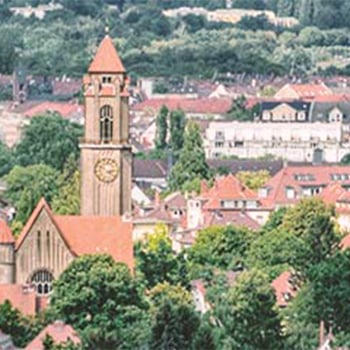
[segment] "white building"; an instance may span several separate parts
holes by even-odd
[[[339,122],[328,124],[316,122],[317,123],[271,123],[241,122],[234,121],[230,122],[211,122],[208,127],[205,133],[204,144],[207,158],[214,158],[236,156],[242,158],[256,158],[270,155],[292,161],[311,162],[339,162],[346,155],[350,152],[350,143],[343,143],[343,135],[342,124]]]

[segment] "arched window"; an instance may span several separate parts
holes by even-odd
[[[54,279],[52,274],[49,271],[45,270],[39,270],[32,275],[30,282],[35,288],[37,294],[40,295],[46,295],[50,293],[52,289],[52,284]]]
[[[111,106],[107,105],[104,105],[100,110],[100,140],[103,142],[108,142],[112,140],[113,136],[113,111]]]

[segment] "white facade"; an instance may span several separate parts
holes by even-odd
[[[342,125],[340,122],[328,124],[324,123],[271,123],[241,122],[234,121],[230,122],[212,122],[206,131],[204,142],[206,154],[207,158],[216,158],[226,156],[236,156],[242,158],[256,158],[270,155],[291,161],[298,161],[307,162],[314,161],[317,157],[326,162],[339,162],[346,154],[350,153],[350,144],[343,143],[342,132]]]

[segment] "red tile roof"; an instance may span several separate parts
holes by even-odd
[[[220,201],[223,200],[258,200],[258,196],[256,192],[243,185],[236,177],[231,174],[226,176],[222,177],[216,179],[213,187],[208,190],[207,192],[202,194],[201,197],[208,200],[203,208],[207,210],[212,210],[221,208]]]
[[[27,109],[24,113],[24,115],[28,117],[32,117],[38,115],[44,114],[48,112],[56,112],[63,116],[64,117],[68,117],[74,113],[83,113],[83,106],[75,103],[55,102],[46,101],[39,104],[35,105],[31,108]]]
[[[223,211],[207,212],[204,215],[204,226],[208,227],[213,225],[222,226],[231,225],[239,227],[246,227],[252,230],[258,230],[261,225],[245,213],[243,212],[232,211],[222,210]]]
[[[290,89],[294,90],[294,91],[299,97],[300,98],[314,98],[317,96],[331,95],[333,94],[332,90],[327,87],[324,83],[320,83],[322,84],[288,84],[282,88],[281,90],[285,88],[284,87],[289,86]]]
[[[341,239],[340,246],[342,250],[349,249],[350,247],[350,234],[346,235],[342,240]]]
[[[293,276],[291,272],[287,271],[285,271],[276,278],[272,283],[272,287],[274,288],[278,307],[286,307],[289,301],[296,296],[298,290],[295,281],[293,281]]]
[[[31,316],[35,315],[36,311],[36,298],[35,289],[27,287],[17,284],[5,284],[0,286],[0,304],[7,300],[11,303],[13,307],[19,310],[22,314],[26,315]]]
[[[346,191],[339,182],[335,182],[330,184],[321,192],[320,197],[326,204],[335,204],[343,195]]]
[[[15,242],[15,240],[14,238],[11,230],[7,224],[4,220],[0,219],[0,244],[10,244]]]
[[[61,344],[66,342],[70,340],[75,344],[80,344],[81,342],[79,336],[75,330],[69,325],[67,325],[60,321],[56,321],[55,323],[51,324],[46,327],[27,345],[26,350],[44,350],[43,341],[45,339],[46,335],[50,335],[53,339],[55,345]]]
[[[133,267],[133,254],[132,231],[132,223],[123,221],[120,217],[114,216],[58,216],[54,215],[44,198],[42,198],[30,217],[23,229],[16,243],[16,250],[18,250],[28,234],[36,219],[42,210],[46,210],[52,221],[60,233],[68,248],[77,256],[84,254],[100,254],[104,253],[109,254],[117,261],[126,263],[132,271]]]
[[[89,73],[125,73],[125,69],[122,63],[115,47],[111,38],[107,34],[100,44],[93,60],[89,68]]]
[[[303,197],[302,190],[308,187],[326,187],[333,183],[338,182],[344,186],[350,186],[350,166],[330,165],[312,165],[308,166],[288,166],[283,168],[263,186],[268,190],[268,197],[261,200],[271,206],[293,204]],[[292,188],[295,192],[294,198],[287,198],[286,188]],[[344,175],[344,180],[334,176],[339,176]]]
[[[215,98],[200,98],[196,99],[190,98],[177,98],[155,98],[146,100],[140,103],[133,106],[132,109],[134,111],[145,111],[149,110],[155,113],[159,111],[164,104],[169,110],[173,110],[182,109],[185,113],[208,114],[223,114],[227,113],[230,109],[232,105],[232,99],[222,98],[219,99]]]

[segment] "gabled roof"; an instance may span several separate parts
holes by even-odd
[[[41,103],[34,106],[26,111],[24,112],[25,116],[29,117],[33,117],[37,115],[44,114],[48,112],[54,112],[58,113],[64,117],[68,117],[74,113],[80,113],[82,114],[84,110],[83,106],[76,103],[61,102],[57,102],[45,101]]]
[[[79,256],[85,254],[101,254],[105,253],[111,255],[116,261],[126,263],[132,270],[133,264],[132,222],[123,222],[120,216],[60,216],[54,215],[44,198],[42,198],[30,217],[22,231],[16,243],[16,250],[19,249],[42,210],[45,210],[60,234],[67,247],[74,255]]]
[[[232,174],[222,177],[216,179],[213,187],[209,189],[206,193],[202,194],[201,197],[208,200],[203,209],[211,210],[221,208],[220,201],[223,200],[257,200],[258,196],[256,192],[243,185],[235,176],[231,175]]]
[[[276,108],[276,107],[284,104],[289,106],[294,109],[300,111],[304,111],[308,113],[311,103],[306,101],[298,100],[288,101],[280,100],[278,101],[270,101],[262,102],[260,105],[262,111],[267,110],[272,110]]]
[[[15,240],[14,238],[11,230],[7,224],[4,220],[0,219],[0,244],[11,244],[15,242]]]
[[[125,69],[123,65],[115,47],[111,38],[107,34],[100,44],[93,60],[89,67],[88,72],[91,73],[125,73]]]
[[[320,196],[325,203],[328,204],[335,204],[342,196],[346,191],[339,182],[329,184],[321,193]]]
[[[350,187],[350,166],[332,165],[310,165],[306,166],[287,166],[282,169],[263,186],[268,189],[269,193],[265,201],[269,203],[273,206],[278,205],[286,205],[296,203],[302,196],[302,192],[303,188],[318,187],[326,187],[333,183],[338,182],[343,186]],[[295,196],[292,198],[288,198],[286,190],[288,188],[295,190]]]
[[[80,344],[81,342],[79,336],[75,330],[69,325],[64,324],[62,321],[57,321],[51,324],[46,327],[27,345],[26,350],[44,350],[43,342],[46,336],[49,335],[51,336],[55,345],[61,344],[66,342],[69,340],[76,344]]]
[[[16,284],[5,284],[0,286],[0,304],[4,303],[6,300],[10,301],[11,305],[15,308],[19,310],[23,314],[29,316],[35,315],[36,311],[36,296],[35,289],[27,287],[22,285]]]

